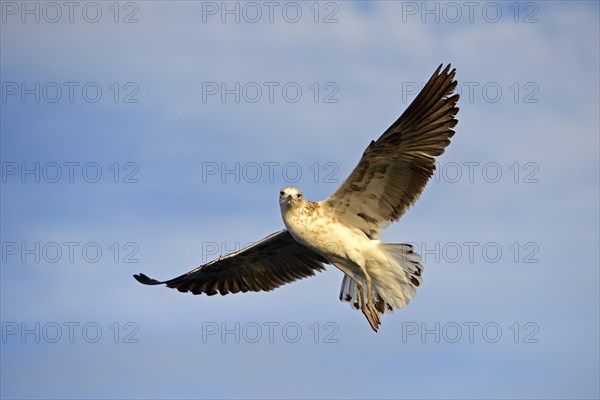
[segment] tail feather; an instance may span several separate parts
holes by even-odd
[[[420,286],[422,282],[423,267],[420,255],[414,251],[413,245],[408,244],[386,243],[379,243],[387,259],[386,268],[367,268],[370,272],[376,309],[381,313],[393,312],[395,307],[401,308],[407,305],[416,294],[416,288]],[[358,295],[358,288],[352,279],[348,275],[344,275],[340,292],[340,301],[349,302],[352,308],[360,309],[362,305]],[[364,280],[359,278],[364,285]]]
[[[382,249],[397,261],[402,269],[406,272],[413,290],[421,285],[422,281],[422,275],[424,267],[421,263],[421,256],[414,251],[414,247],[409,244],[380,243]]]
[[[360,309],[362,305],[360,301],[359,292],[358,288],[354,281],[345,273],[342,283],[339,298],[343,302],[349,302],[351,307],[356,310]],[[361,282],[364,287],[364,280],[359,278]]]

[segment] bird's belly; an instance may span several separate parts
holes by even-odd
[[[351,260],[357,262],[363,259],[364,251],[370,248],[372,244],[370,239],[361,231],[338,222],[325,220],[308,221],[290,220],[285,223],[290,233],[298,242],[323,256],[332,263],[342,260]]]

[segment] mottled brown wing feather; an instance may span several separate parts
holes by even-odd
[[[451,129],[458,123],[455,117],[459,109],[455,106],[460,95],[450,96],[458,84],[454,79],[456,69],[450,70],[450,64],[441,72],[441,64],[418,95],[405,111],[382,135],[377,141],[372,141],[363,154],[362,158],[350,175],[335,192],[323,202],[327,206],[331,207],[341,220],[350,225],[357,227],[374,239],[379,237],[380,230],[391,222],[398,220],[417,199],[435,170],[435,157],[443,154],[455,132]]]
[[[181,292],[191,292],[195,294],[205,293],[210,296],[218,293],[223,294],[253,291],[270,291],[282,285],[305,277],[314,276],[316,271],[322,271],[326,262],[324,258],[295,241],[286,229],[273,234],[256,243],[241,250],[212,261],[174,279],[163,281],[152,279],[143,274],[134,275],[135,279],[144,284],[151,285],[165,284],[171,288],[175,288]]]

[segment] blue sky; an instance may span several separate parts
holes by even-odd
[[[471,9],[462,2],[309,2],[241,3],[159,1],[78,3],[71,9],[59,2],[0,2],[1,160],[1,397],[8,398],[589,398],[599,397],[599,5],[595,2],[476,2]],[[337,300],[342,275],[335,268],[272,292],[208,298],[138,284],[130,275],[141,272],[160,279],[171,278],[217,256],[283,228],[276,197],[281,186],[296,185],[313,201],[329,196],[353,168],[366,146],[396,119],[440,63],[456,66],[461,95],[456,136],[439,162],[438,171],[415,206],[382,236],[385,241],[415,243],[425,260],[424,283],[408,307],[384,318],[380,333],[373,333],[362,315]]]

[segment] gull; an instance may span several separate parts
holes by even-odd
[[[299,189],[285,186],[279,193],[279,204],[285,228],[239,251],[228,254],[170,280],[158,281],[143,274],[133,276],[145,285],[165,284],[182,292],[211,295],[254,291],[270,291],[284,284],[315,275],[315,271],[322,271],[327,263],[333,265],[344,273],[339,298],[364,314],[372,329],[377,332],[381,323],[381,315],[405,307],[416,294],[416,290],[422,283],[423,267],[420,257],[409,243],[381,243],[379,234],[391,223],[397,221],[418,198],[435,170],[435,157],[442,155],[450,142],[456,123],[458,94],[451,95],[458,84],[454,79],[456,70],[440,65],[404,113],[375,141],[371,141],[351,174],[329,198],[316,202],[307,200]]]

